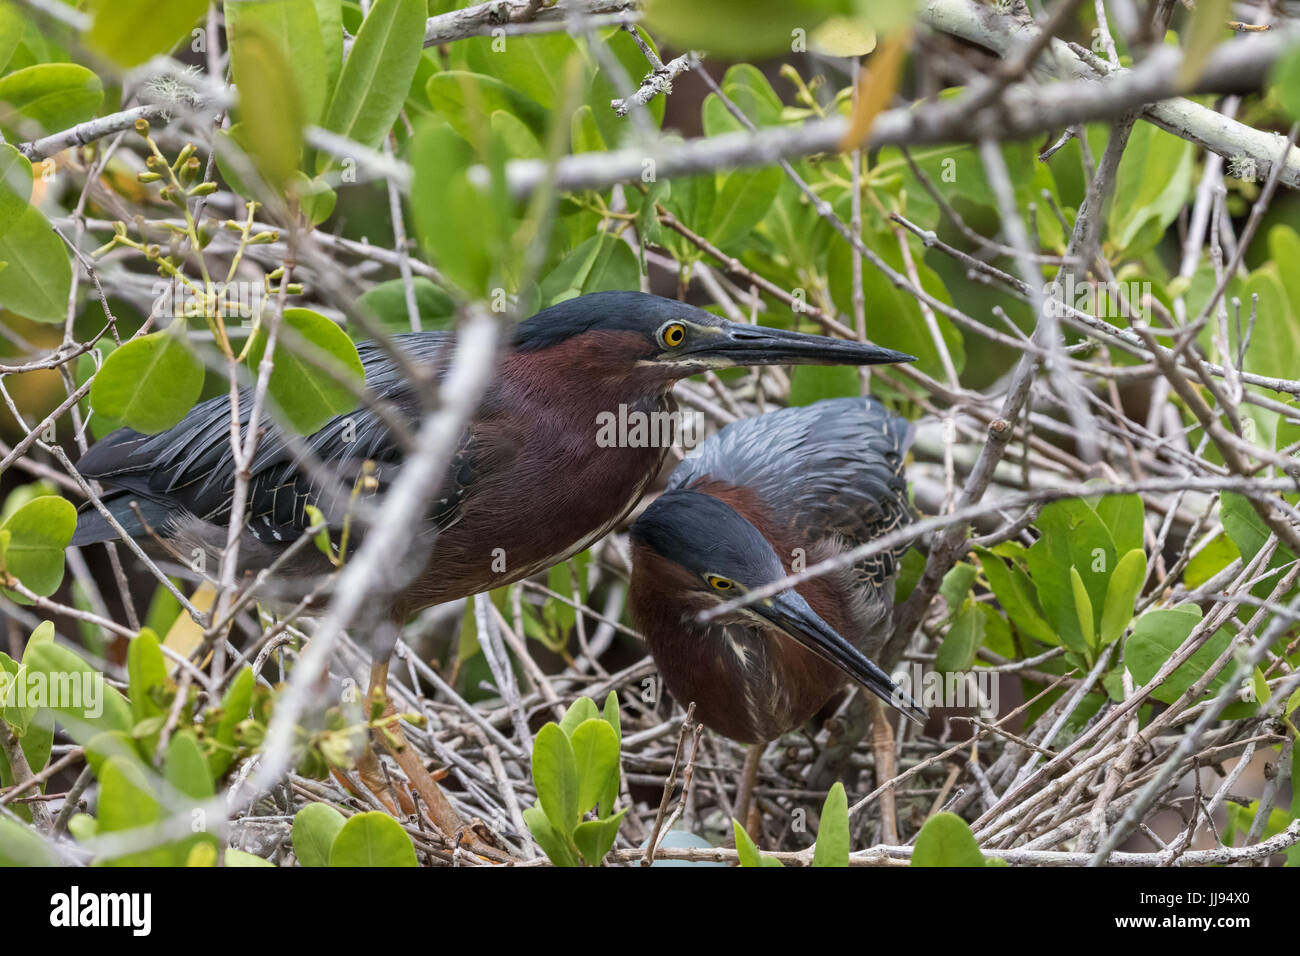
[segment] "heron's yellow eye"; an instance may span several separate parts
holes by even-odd
[[[679,346],[684,342],[686,335],[686,329],[684,325],[676,322],[665,324],[659,331],[659,339],[664,346],[670,348],[675,348]]]
[[[715,575],[708,575],[706,578],[707,582],[716,590],[725,592],[734,589],[735,585],[731,580]]]

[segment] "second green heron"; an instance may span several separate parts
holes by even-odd
[[[853,565],[702,622],[699,615],[803,568],[876,538],[912,520],[902,465],[912,427],[870,398],[845,398],[785,409],[733,423],[699,446],[673,473],[667,491],[647,508],[632,526],[633,564],[629,603],[670,693],[684,706],[693,700],[700,722],[727,737],[753,744],[736,801],[737,818],[744,822],[760,754],[765,744],[808,721],[851,679],[912,720],[922,721],[927,714],[862,652],[878,650],[892,619],[895,574],[903,549],[879,552]]]

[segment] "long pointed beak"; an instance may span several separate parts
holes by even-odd
[[[912,355],[866,343],[765,327],[728,322],[718,328],[716,336],[702,337],[694,348],[689,348],[680,354],[680,360],[714,366],[806,365],[850,365],[863,366],[911,362],[917,359]]]
[[[929,713],[903,691],[888,675],[824,621],[798,592],[790,590],[775,596],[770,605],[760,602],[752,606],[752,610],[764,617],[784,633],[843,672],[911,720],[923,725]]]

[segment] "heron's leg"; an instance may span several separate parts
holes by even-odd
[[[735,816],[752,836],[754,832],[749,819],[751,806],[754,802],[752,797],[758,774],[762,756],[767,747],[767,742],[750,745],[746,755],[734,806]]]
[[[386,749],[393,757],[424,804],[429,818],[441,831],[448,842],[455,842],[463,825],[457,813],[423,764],[417,752],[409,745],[398,721],[394,721],[387,725],[387,733],[379,735]],[[396,712],[386,690],[389,664],[387,655],[375,661],[372,667],[367,702],[379,699],[384,702],[383,718],[392,717]]]

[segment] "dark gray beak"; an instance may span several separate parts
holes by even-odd
[[[913,700],[881,669],[827,624],[797,592],[789,590],[775,596],[770,604],[759,602],[750,608],[806,648],[840,669],[852,679],[875,694],[906,717],[922,725],[929,714]]]
[[[707,365],[755,366],[768,365],[841,365],[864,366],[913,362],[917,358],[908,354],[870,344],[822,336],[724,321],[717,336],[702,337],[695,346],[686,348],[679,357],[686,362],[694,360]]]

